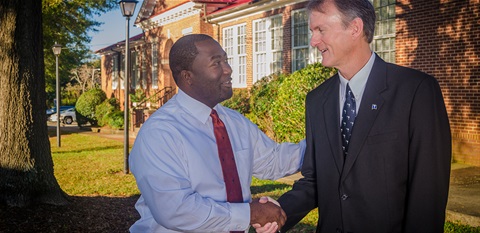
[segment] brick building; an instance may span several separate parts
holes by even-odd
[[[230,63],[234,72],[232,76],[235,88],[248,88],[260,78],[276,72],[291,73],[321,59],[317,51],[309,46],[308,16],[304,8],[307,1],[289,0],[210,0],[170,1],[144,0],[135,22],[145,32],[130,39],[132,59],[131,93],[141,89],[150,100],[141,105],[146,109],[156,109],[177,91],[168,66],[168,53],[173,43],[182,36],[192,33],[201,33],[208,34],[218,40],[228,54]],[[376,32],[371,46],[374,51],[387,61],[421,70],[436,77],[441,85],[447,106],[452,132],[454,160],[480,166],[480,38],[480,0],[372,0],[377,13]],[[123,63],[124,41],[97,51],[102,57],[102,87],[106,92],[108,97],[116,97],[123,103]],[[143,110],[144,117],[148,115],[149,110]]]

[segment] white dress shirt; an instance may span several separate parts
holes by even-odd
[[[302,164],[305,145],[304,141],[298,144],[288,143],[279,144],[270,139],[249,120],[236,111],[219,105],[214,108],[226,126],[232,146],[241,184],[244,203],[228,203],[214,134],[210,108],[179,90],[177,94],[151,116],[140,129],[129,158],[131,170],[135,177],[141,195],[135,206],[141,217],[130,229],[131,232],[215,232],[244,231],[248,230],[250,221],[250,208],[248,203],[251,199],[250,187],[252,175],[260,179],[276,179],[297,172]]]
[[[356,111],[357,115],[360,107],[361,102],[368,78],[372,69],[375,59],[375,53],[372,52],[371,56],[366,64],[363,66],[361,70],[356,73],[350,80],[345,79],[339,71],[340,88],[339,92],[340,114],[339,122],[341,125],[343,107],[345,100],[345,95],[346,87],[347,83],[348,83],[355,98],[356,107]]]

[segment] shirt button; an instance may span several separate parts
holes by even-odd
[[[346,200],[348,199],[348,195],[344,194],[341,196],[341,199],[345,201]]]
[[[241,225],[236,225],[236,229],[241,229],[242,228]]]

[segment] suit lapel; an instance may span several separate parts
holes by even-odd
[[[332,77],[333,81],[326,91],[324,96],[323,111],[325,120],[324,125],[329,143],[332,154],[338,171],[340,175],[342,172],[344,162],[344,158],[341,144],[340,129],[339,123],[340,119],[339,112],[339,80],[338,73]]]
[[[386,77],[387,74],[386,69],[386,63],[376,55],[375,61],[369,76],[361,102],[358,114],[355,120],[355,123],[349,145],[349,154],[345,161],[344,170],[342,174],[342,181],[345,179],[352,167],[360,152],[373,125],[378,114],[381,110],[384,103],[384,99],[380,94],[387,88]]]

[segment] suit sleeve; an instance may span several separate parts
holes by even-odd
[[[317,207],[316,177],[315,156],[315,146],[313,142],[313,136],[310,122],[309,121],[310,118],[308,114],[308,105],[307,103],[306,116],[306,148],[301,173],[302,171],[303,178],[295,182],[292,189],[283,195],[278,200],[281,206],[287,214],[287,220],[282,230],[283,233],[291,228],[301,220],[313,209]]]
[[[412,105],[409,130],[410,137],[409,156],[409,172],[405,222],[405,232],[443,232],[445,217],[445,210],[447,202],[449,185],[451,158],[451,136],[448,118],[444,102],[440,88],[436,80],[432,76],[427,76],[418,87]]]

